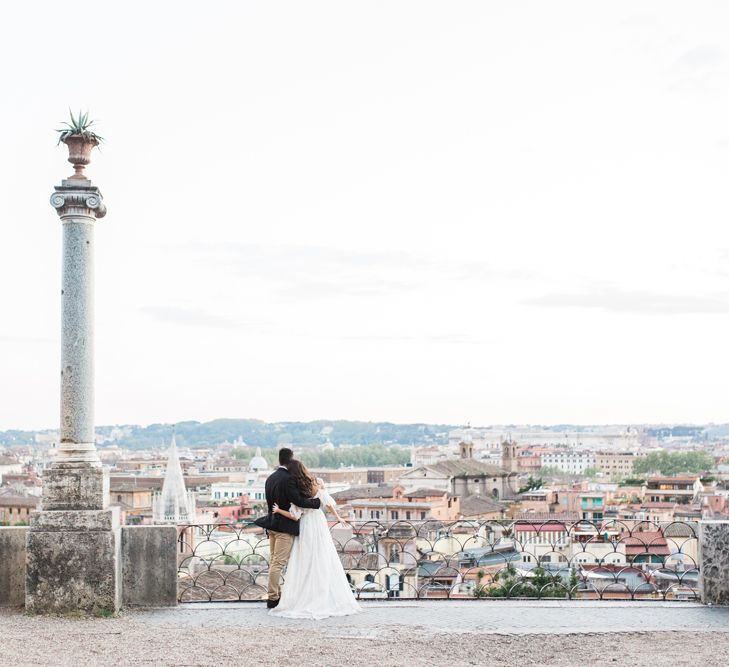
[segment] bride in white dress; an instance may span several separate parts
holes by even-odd
[[[313,480],[304,465],[295,460],[290,463],[289,469],[303,495],[312,495],[321,500],[321,509],[302,509],[292,504],[289,512],[282,510],[274,503],[273,511],[300,522],[300,534],[294,541],[287,567],[279,605],[269,611],[270,615],[289,618],[322,619],[332,616],[344,616],[358,613],[362,610],[351,589],[329,530],[325,514],[327,508],[331,509],[338,521],[344,523],[337,513],[335,500],[325,491],[322,479]]]

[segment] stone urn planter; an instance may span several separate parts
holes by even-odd
[[[70,178],[76,180],[87,180],[83,170],[90,162],[90,155],[93,148],[99,145],[104,139],[90,129],[95,120],[89,120],[89,112],[81,112],[75,117],[69,108],[70,120],[63,123],[65,127],[55,130],[60,134],[58,143],[65,142],[69,151],[68,161],[73,164],[75,172]]]
[[[86,180],[86,176],[84,172],[85,167],[90,163],[91,152],[93,148],[99,145],[99,140],[95,136],[83,135],[70,135],[61,140],[68,146],[69,154],[68,161],[73,164],[75,172],[69,179]]]

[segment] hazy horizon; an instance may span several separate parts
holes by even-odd
[[[67,6],[48,1],[6,5],[0,55],[4,61],[0,177],[5,192],[0,267],[0,430],[58,423],[61,225],[47,199],[71,168],[53,132],[71,108],[89,110],[106,142],[86,172],[104,194],[109,213],[96,227],[96,423],[168,423],[245,412],[269,421],[309,421],[323,412],[340,419],[402,423],[666,424],[728,422],[729,355],[725,354],[729,316],[729,202],[725,194],[729,163],[729,5],[718,2],[617,2],[604,6],[576,1],[493,3],[390,2],[214,3],[174,2],[102,4],[82,0],[73,5],[75,16],[88,17],[87,29],[70,38]]]
[[[389,423],[397,425],[411,425],[444,426],[461,429],[478,429],[523,427],[552,429],[558,427],[588,428],[593,427],[615,428],[619,427],[632,428],[642,427],[649,428],[684,426],[688,427],[715,426],[729,424],[729,422],[714,422],[694,423],[684,422],[662,423],[635,422],[631,423],[624,422],[608,423],[531,423],[519,422],[480,424],[460,424],[428,421],[404,422],[385,420],[361,420],[318,418],[303,420],[282,419],[278,420],[265,420],[254,417],[217,417],[209,420],[184,419],[174,422],[154,421],[143,423],[128,422],[104,423],[98,423],[96,428],[108,428],[130,426],[145,428],[155,425],[168,426],[172,430],[175,425],[194,422],[202,424],[219,421],[260,421],[268,424],[287,423],[300,423],[304,424],[320,422],[338,422],[336,421],[367,423]],[[0,431],[26,431],[37,432],[58,430],[59,426],[54,427],[2,428]]]

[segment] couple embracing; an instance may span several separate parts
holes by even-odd
[[[322,480],[313,478],[303,464],[294,458],[292,449],[282,448],[279,452],[279,466],[266,480],[265,490],[269,513],[267,525],[270,549],[270,557],[267,605],[272,615],[291,618],[323,619],[332,616],[342,616],[358,613],[361,609],[351,590],[328,527],[325,512],[329,508],[339,522],[343,523],[336,510],[336,503],[326,491]],[[285,583],[281,592],[280,576],[284,566],[286,570]]]

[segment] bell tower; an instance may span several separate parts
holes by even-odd
[[[507,440],[502,440],[502,468],[509,472],[518,472],[517,444],[510,438]]]
[[[474,447],[473,442],[469,439],[465,439],[459,443],[460,459],[473,459],[473,451]]]

